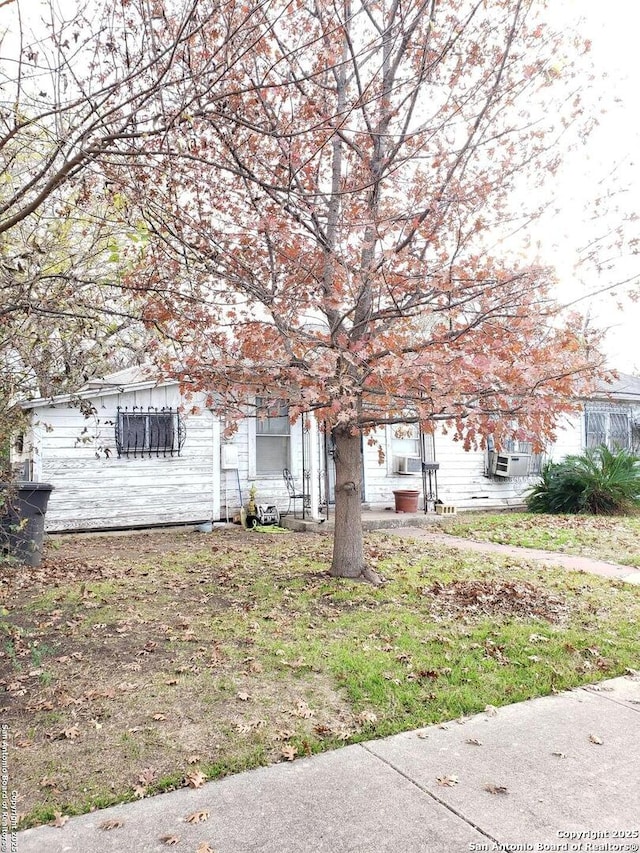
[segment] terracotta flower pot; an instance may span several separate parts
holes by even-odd
[[[395,500],[395,512],[414,513],[418,511],[418,504],[420,493],[418,490],[396,490],[393,492]]]

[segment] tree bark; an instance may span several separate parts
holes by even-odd
[[[357,580],[365,580],[376,584],[380,583],[380,577],[365,565],[362,519],[361,515],[362,491],[362,462],[361,439],[360,434],[352,435],[348,429],[334,429],[336,478],[335,491],[335,522],[333,552],[331,571],[333,576]]]

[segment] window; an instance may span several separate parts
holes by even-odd
[[[178,413],[170,409],[150,409],[146,411],[134,409],[130,411],[126,409],[118,409],[116,424],[116,445],[119,456],[155,456],[179,455],[185,436],[184,424]]]
[[[611,451],[618,449],[634,450],[638,443],[638,432],[637,425],[633,422],[631,409],[623,406],[614,407],[607,404],[592,403],[585,405],[586,448],[593,448],[603,444]]]
[[[287,406],[282,401],[269,402],[263,398],[256,398],[257,419],[256,424],[256,476],[276,474],[282,476],[283,468],[290,468],[290,426]]]
[[[389,429],[387,443],[387,474],[393,474],[408,467],[414,474],[422,471],[422,460],[429,462],[435,462],[435,446],[433,434],[420,431],[419,424],[395,424]],[[410,463],[407,467],[403,462],[404,457],[411,457],[420,459],[420,464]]]
[[[415,424],[401,424],[392,427],[392,452],[394,456],[421,456],[420,449],[419,427]]]

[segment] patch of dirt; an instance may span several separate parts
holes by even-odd
[[[146,796],[163,777],[173,777],[172,786],[186,784],[191,773],[226,773],[311,752],[321,739],[347,739],[362,727],[329,674],[320,673],[293,655],[271,656],[258,647],[253,633],[268,625],[270,643],[295,619],[285,609],[263,614],[253,588],[256,575],[267,573],[275,589],[285,587],[295,572],[291,563],[301,555],[298,537],[262,537],[256,550],[257,534],[233,528],[206,535],[193,532],[160,531],[120,536],[63,536],[48,542],[42,566],[35,568],[1,564],[0,574],[0,722],[9,726],[9,775],[11,787],[18,791],[18,812],[23,815],[35,809],[65,810],[97,797],[100,804],[123,794]],[[226,613],[241,626],[227,630],[219,617]],[[324,547],[309,549],[320,561]]]
[[[477,615],[531,618],[540,618],[553,623],[560,623],[570,614],[568,604],[562,599],[530,583],[522,581],[459,580],[446,585],[438,582],[422,590],[422,594],[431,598],[449,613],[464,613]]]

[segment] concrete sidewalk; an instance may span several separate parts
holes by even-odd
[[[487,711],[470,718],[341,749],[322,755],[239,774],[194,790],[181,790],[71,819],[62,828],[42,827],[17,833],[17,853],[123,853],[149,853],[168,849],[164,838],[177,837],[175,851],[231,853],[437,853],[508,849],[520,850],[627,851],[640,851],[640,676],[613,679],[598,685]],[[107,821],[122,822],[111,829],[100,828]],[[198,813],[205,819],[189,823],[188,816]]]

